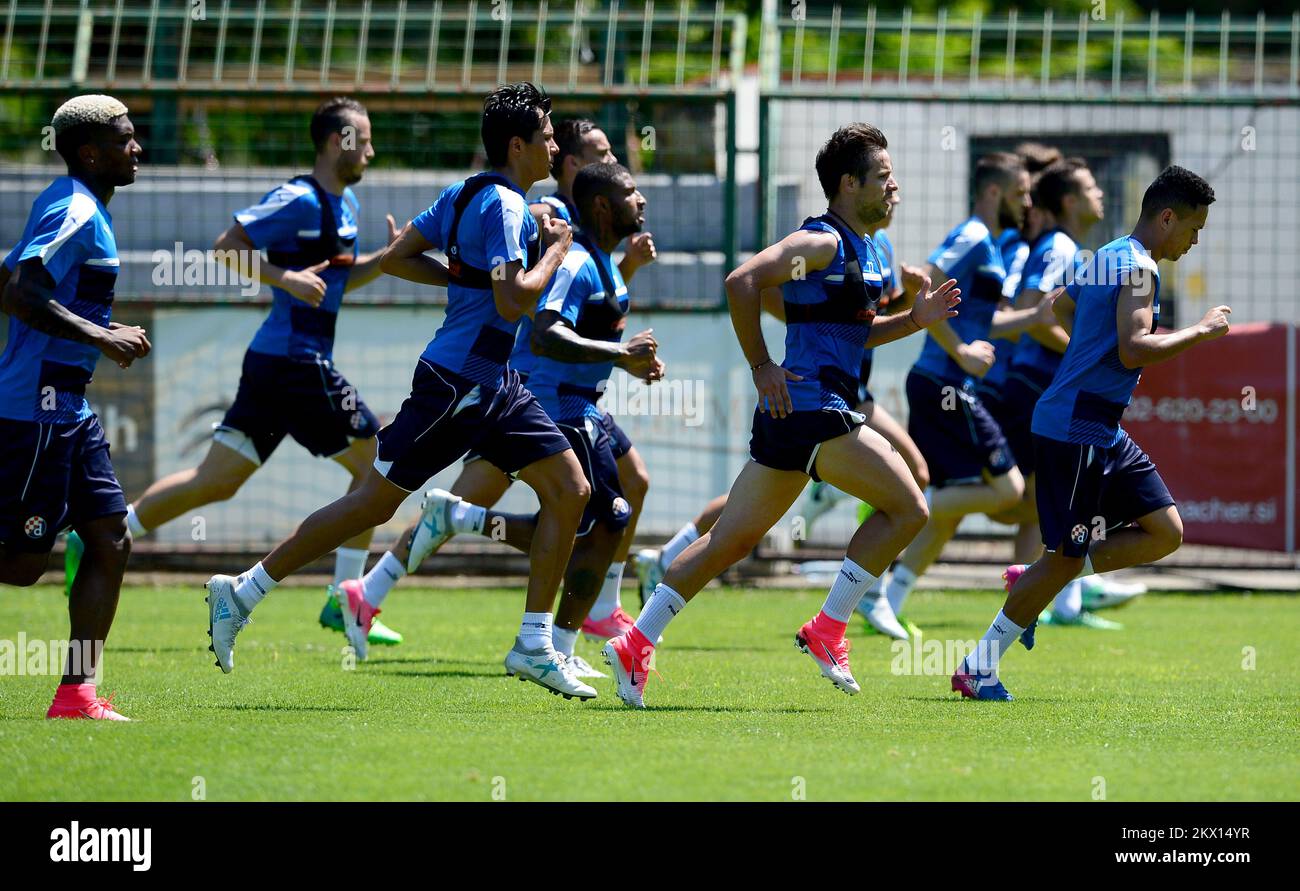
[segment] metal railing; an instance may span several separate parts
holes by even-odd
[[[222,92],[344,89],[412,93],[451,89],[482,93],[505,81],[529,79],[560,88],[618,96],[665,88],[687,94],[720,93],[734,84],[744,62],[746,17],[727,11],[725,2],[608,2],[605,6],[497,0],[410,2],[406,0],[329,0],[325,4],[292,0],[151,0],[150,4],[124,2],[37,3],[8,0],[0,46],[0,86],[47,90],[86,88],[217,90]]]
[[[1199,101],[1300,97],[1300,12],[1287,19],[1233,16],[1226,10],[1219,17],[1165,16],[1153,11],[1146,20],[1127,20],[1121,10],[1099,18],[1083,12],[1076,18],[1059,18],[1049,9],[1039,17],[1020,16],[1013,10],[1004,17],[984,17],[978,12],[959,20],[940,9],[935,17],[922,19],[906,8],[901,15],[878,14],[877,9],[834,6],[828,15],[796,17],[767,0],[759,49],[763,90],[787,96],[859,95],[864,91],[888,90],[893,98],[1029,99],[1036,97],[1107,101],[1195,98]]]

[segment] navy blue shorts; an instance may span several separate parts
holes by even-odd
[[[472,450],[506,473],[512,475],[535,462],[570,448],[569,442],[544,411],[533,395],[521,385],[517,372],[506,369],[501,389],[486,392],[475,382],[421,358],[413,376],[412,390],[392,422],[379,432],[378,455],[374,465],[386,479],[406,491],[417,491],[433,476]]]
[[[1034,434],[1038,465],[1036,491],[1040,529],[1045,549],[1072,557],[1084,557],[1093,538],[1099,538],[1104,531],[1124,525],[1175,502],[1151,459],[1122,429],[1120,441],[1110,448],[1063,442]]]
[[[600,423],[602,427],[611,440],[611,451],[616,460],[620,459],[632,449],[631,440],[608,412],[603,411]]]
[[[573,449],[591,489],[591,495],[584,512],[577,536],[585,536],[599,521],[614,532],[626,528],[631,516],[630,506],[622,493],[614,449],[615,444],[605,425],[606,414],[601,420],[586,418],[556,422],[557,426]]]
[[[0,419],[0,543],[10,550],[20,552],[49,553],[58,533],[65,528],[108,516],[126,513],[126,502],[112,466],[109,445],[96,416],[75,423],[56,424]]]
[[[332,457],[348,450],[352,440],[373,438],[377,433],[380,423],[355,390],[328,360],[304,361],[250,351],[245,354],[240,382],[235,400],[216,430],[215,440],[234,449],[256,464],[265,463],[287,434],[317,457]]]
[[[778,470],[790,470],[805,472],[815,481],[820,481],[815,468],[817,454],[822,443],[851,432],[865,423],[865,416],[859,412],[841,409],[826,409],[794,411],[783,418],[777,418],[756,408],[753,420],[750,447],[751,458],[758,464]]]
[[[1024,367],[1010,371],[1004,388],[1006,421],[1000,423],[1017,464],[1025,476],[1035,473],[1037,464],[1034,439],[1031,429],[1034,408],[1053,378],[1051,374],[1035,368]]]
[[[906,391],[909,407],[908,432],[927,462],[933,484],[937,486],[980,482],[986,469],[993,477],[1006,474],[1017,465],[999,425],[968,383],[964,387],[944,382],[913,369],[906,379]]]

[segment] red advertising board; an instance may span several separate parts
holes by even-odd
[[[1187,542],[1283,551],[1293,546],[1288,540],[1288,513],[1296,501],[1287,498],[1288,483],[1295,485],[1295,474],[1288,474],[1288,460],[1293,461],[1297,419],[1288,416],[1288,340],[1291,326],[1259,323],[1235,326],[1227,337],[1196,346],[1175,359],[1146,369],[1122,424],[1153,460],[1177,501]]]

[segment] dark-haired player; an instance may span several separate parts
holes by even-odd
[[[234,223],[216,238],[217,256],[246,258],[265,249],[267,257],[252,264],[260,280],[271,286],[273,298],[270,311],[246,351],[236,398],[215,431],[209,451],[198,467],[175,472],[152,484],[128,509],[128,523],[137,537],[203,505],[232,498],[289,435],[315,456],[332,459],[350,473],[349,492],[360,487],[374,458],[379,421],[333,363],[335,328],[345,293],[367,284],[379,275],[382,250],[358,256],[357,244],[359,206],[351,186],[359,182],[375,154],[368,115],[362,104],[350,98],[334,98],[318,106],[310,121],[310,134],[316,153],[311,173],[293,178],[265,194],[259,203],[234,213]],[[334,580],[321,622],[343,630],[333,586],[362,572],[373,531],[367,528],[340,545],[336,553]],[[375,631],[376,642],[399,644],[401,636],[383,627]],[[397,235],[392,216],[388,216],[388,243]]]
[[[114,618],[131,543],[124,496],[115,475],[104,431],[84,395],[101,352],[124,369],[149,352],[150,344],[143,329],[110,321],[119,262],[112,220],[106,208],[116,189],[134,183],[142,150],[124,104],[109,95],[81,95],[62,103],[52,118],[56,149],[67,164],[67,175],[58,177],[35,199],[21,238],[0,269],[0,307],[8,316],[7,340],[0,358],[0,583],[26,587],[35,584],[45,570],[54,539],[62,529],[72,527],[84,544],[83,562],[69,593],[70,645],[61,680],[46,717],[128,720],[95,691],[99,661]]]
[[[623,336],[629,304],[628,289],[610,254],[623,239],[639,231],[644,221],[645,202],[627,168],[611,162],[584,166],[574,179],[573,195],[581,224],[573,246],[537,305],[533,344],[537,357],[527,386],[573,447],[592,492],[565,575],[563,595],[553,625],[554,647],[582,677],[602,676],[573,652],[580,631],[589,631],[587,619],[629,526],[631,507],[623,492],[617,461],[626,452],[607,428],[607,414],[596,404],[614,366],[648,382],[662,378],[664,370],[652,332],[645,330],[624,341]],[[520,550],[528,551],[537,525],[537,517],[504,514],[436,490],[427,497],[423,528],[438,541],[460,532],[500,538]],[[617,633],[631,627],[630,619]]]
[[[754,256],[728,275],[726,285],[733,324],[758,392],[749,462],[734,483],[719,521],[674,561],[630,630],[607,643],[603,652],[615,673],[619,697],[631,707],[644,707],[643,693],[656,642],[667,625],[708,582],[746,555],[790,508],[810,478],[823,479],[877,508],[852,537],[839,574],[821,611],[796,633],[796,643],[840,690],[852,694],[860,691],[847,659],[846,623],[866,589],[925,522],[927,511],[922,493],[899,454],[853,410],[864,348],[896,340],[955,314],[956,282],[948,281],[932,293],[926,280],[911,312],[876,318],[882,291],[881,261],[867,233],[888,213],[890,196],[897,188],[884,135],[875,126],[854,123],[838,130],[818,153],[815,169],[829,204],[826,214],[806,220],[798,230]],[[772,362],[762,335],[760,319],[763,290],[783,288],[787,348],[782,365]]]
[[[506,668],[565,696],[594,697],[596,691],[573,676],[551,644],[552,606],[590,490],[569,443],[507,365],[519,319],[530,313],[569,249],[573,233],[561,220],[549,219],[541,234],[524,198],[527,188],[546,176],[554,149],[549,97],[530,83],[501,86],[485,99],[481,131],[491,170],[447,187],[432,206],[406,225],[383,257],[383,271],[423,284],[448,287],[446,318],[417,362],[410,394],[392,423],[380,431],[376,461],[359,488],[307,518],[291,537],[239,578],[216,575],[208,582],[211,629],[219,667],[232,670],[234,641],[256,604],[285,577],[348,539],[389,520],[408,495],[472,448],[503,470],[515,474],[537,492],[541,507],[532,544],[526,609],[516,643],[506,658]],[[363,658],[376,606],[351,594],[342,606],[349,640]],[[437,246],[447,251],[447,266],[424,253]]]
[[[976,381],[988,372],[995,359],[994,347],[986,339],[992,334],[1016,334],[1049,310],[999,310],[1006,272],[995,241],[1004,229],[1021,225],[1028,201],[1028,176],[1018,156],[995,152],[978,160],[973,174],[974,198],[972,216],[952,230],[930,257],[930,276],[948,275],[956,279],[963,294],[963,311],[952,323],[942,320],[930,329],[920,355],[907,377],[906,390],[909,407],[908,431],[926,459],[932,483],[929,521],[901,555],[883,589],[891,610],[897,615],[919,576],[935,561],[964,516],[973,513],[997,513],[1017,505],[1023,492],[1023,480],[999,426],[976,394]]]
[[[1173,358],[1199,342],[1221,337],[1229,331],[1229,306],[1213,307],[1197,324],[1171,333],[1155,333],[1159,319],[1159,260],[1176,261],[1195,245],[1216,195],[1205,179],[1181,167],[1170,166],[1153,181],[1144,194],[1140,217],[1132,232],[1103,246],[1075,275],[1055,304],[1056,313],[1071,339],[1052,382],[1035,407],[1032,425],[1035,445],[1039,523],[1046,552],[1031,567],[1008,567],[1008,598],[974,653],[965,659],[952,678],[952,687],[965,697],[1000,700],[1012,699],[997,675],[1000,658],[1064,586],[1075,577],[1156,561],[1176,550],[1182,541],[1182,523],[1173,499],[1150,458],[1131,439],[1118,423],[1145,366]]]
[[[421,517],[400,535],[392,548],[361,578],[343,583],[377,605],[382,604],[394,585],[409,572],[414,572],[427,557],[439,549],[451,535],[431,535],[430,511],[440,510],[441,500],[450,495],[484,507],[493,507],[504,495],[513,482],[510,476],[471,450],[450,490],[431,489],[423,499]],[[613,440],[623,492],[633,510],[624,538],[603,583],[599,597],[584,625],[584,631],[603,640],[632,623],[622,607],[619,594],[624,566],[650,479],[643,460],[607,412],[602,421]],[[554,125],[557,151],[551,162],[551,174],[557,182],[557,191],[529,207],[540,225],[549,216],[556,216],[572,226],[578,225],[572,187],[578,171],[588,164],[617,162],[605,133],[587,118],[564,118]],[[618,265],[624,281],[630,283],[637,270],[657,257],[653,241],[649,232],[638,232],[628,237],[625,255]],[[522,317],[508,364],[526,386],[536,358],[532,348],[532,318]]]

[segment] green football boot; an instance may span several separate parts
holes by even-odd
[[[84,552],[84,543],[75,531],[68,531],[65,542],[65,583],[64,587],[65,597],[70,596],[70,592]]]
[[[342,633],[344,629],[344,623],[342,613],[334,587],[330,585],[327,592],[327,600],[319,616],[319,624],[324,628]],[[367,638],[368,642],[373,645],[395,646],[401,644],[404,639],[402,634],[386,626],[379,620],[375,618]]]

